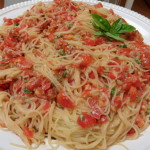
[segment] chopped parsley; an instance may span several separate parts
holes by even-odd
[[[59,39],[57,38],[62,38],[62,35],[56,35],[58,36],[55,38]]]
[[[127,46],[128,45],[125,44],[117,46],[119,48],[127,48]]]
[[[147,108],[146,114],[147,113],[149,116],[150,112],[150,108]]]
[[[14,26],[19,26],[19,24],[17,23],[15,23]]]
[[[61,56],[65,56],[66,54],[66,52],[65,52],[61,49],[59,50],[58,51],[60,55]]]
[[[64,72],[62,75],[63,78],[66,78],[68,74],[67,72]]]
[[[33,91],[31,91],[27,88],[25,86],[24,91],[24,93],[29,94],[33,93]]]
[[[116,91],[116,87],[113,87],[111,90],[111,97],[113,97],[114,96]]]
[[[136,58],[135,61],[136,62],[139,64],[141,63],[141,60],[138,58]]]

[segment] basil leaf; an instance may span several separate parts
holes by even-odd
[[[112,33],[118,33],[118,32],[121,28],[123,24],[122,23],[122,19],[121,18],[117,20],[112,24],[110,31]]]
[[[94,23],[96,22],[92,22],[93,27],[97,29],[101,29]]]
[[[106,31],[105,35],[113,39],[120,41],[125,41],[125,39],[119,37],[118,35],[107,32]]]
[[[94,34],[98,36],[103,36],[105,34],[101,31],[99,31]]]
[[[120,30],[119,29],[118,33],[122,33],[129,32],[136,30],[136,28],[131,25],[126,24],[122,24],[122,26]]]
[[[92,19],[93,17],[94,21],[99,28],[105,31],[109,31],[111,27],[111,26],[107,19],[104,18],[96,14],[92,14]]]

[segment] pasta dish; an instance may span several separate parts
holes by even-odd
[[[102,4],[90,5],[86,3],[67,0],[55,0],[52,2],[46,3],[40,2],[36,4],[30,9],[23,14],[15,18],[4,18],[4,23],[0,27],[0,126],[2,130],[7,129],[20,137],[25,144],[27,149],[36,148],[45,142],[46,138],[50,146],[54,144],[78,150],[105,150],[110,146],[128,139],[135,139],[139,137],[141,132],[149,126],[150,110],[150,46],[144,43],[142,35],[132,26],[127,23],[126,20],[115,14],[113,10],[104,8]]]

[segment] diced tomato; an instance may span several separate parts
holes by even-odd
[[[48,36],[48,38],[50,42],[54,42],[55,37],[53,33],[50,33]]]
[[[145,101],[143,101],[140,109],[140,112],[144,112],[144,114],[147,110],[148,106],[147,107],[147,102]]]
[[[135,134],[135,130],[132,128],[128,131],[127,135],[129,136],[133,136]]]
[[[99,66],[97,69],[98,74],[101,75],[102,75],[104,71],[104,67],[103,66]]]
[[[131,85],[129,92],[130,97],[130,101],[135,101],[137,96],[137,94],[138,92],[136,87],[132,86]]]
[[[143,68],[150,69],[150,52],[146,52],[142,54],[140,58],[141,58],[143,66],[145,67]]]
[[[107,116],[106,115],[102,115],[101,115],[99,120],[98,118],[97,124],[101,125],[107,122],[108,120]]]
[[[71,15],[67,15],[65,19],[67,21],[71,21],[74,17]]]
[[[139,114],[136,119],[135,124],[140,128],[144,126],[144,121],[142,115]]]
[[[22,70],[24,70],[32,68],[32,66],[33,66],[31,62],[25,59],[27,58],[24,57],[18,57],[14,59],[13,62],[17,63],[17,66]]]
[[[9,47],[15,47],[16,45],[16,44],[9,35],[8,37],[5,37],[4,40],[4,44]]]
[[[41,86],[42,89],[46,91],[47,90],[50,88],[51,84],[51,82],[47,79],[43,79]]]
[[[82,113],[78,118],[77,122],[82,128],[86,128],[94,126],[96,123],[96,119],[90,115],[86,113]]]
[[[96,45],[100,45],[106,42],[106,39],[102,38],[97,38],[95,41],[95,45],[98,46]]]
[[[13,23],[13,19],[9,19],[5,17],[3,19],[4,23],[7,23],[7,25],[12,25]]]
[[[67,34],[69,35],[64,35],[63,38],[65,40],[72,40],[73,39],[73,35],[71,34]]]
[[[117,65],[118,63],[120,66],[122,61],[121,60],[117,58],[113,58],[111,62],[108,63],[108,65]],[[113,62],[112,63],[112,61],[113,61]]]
[[[82,97],[84,97],[84,98],[91,95],[91,93],[90,93],[92,89],[92,86],[89,84],[87,84],[83,86],[83,92]]]
[[[37,87],[34,91],[35,96],[39,98],[46,99],[47,99],[47,97],[45,92],[42,88],[41,90],[41,87]]]
[[[128,40],[141,42],[142,43],[143,42],[143,38],[141,34],[140,35],[139,31],[135,30],[137,31],[133,31],[128,34],[129,36],[128,35]]]
[[[97,8],[102,8],[103,6],[103,4],[101,3],[97,3],[99,4],[95,4],[94,7]]]
[[[112,80],[117,78],[115,74],[112,72],[111,71],[108,75],[109,78],[112,79]]]
[[[49,104],[51,103],[47,101],[47,103],[46,101],[44,105],[43,105],[42,109],[46,111],[46,110],[50,109],[51,104]]]
[[[109,11],[113,16],[114,14],[114,13],[113,9],[109,9]]]
[[[94,107],[96,108],[93,108],[91,113],[92,117],[94,117],[96,119],[100,119],[101,116],[101,112],[99,108],[98,107]]]
[[[88,100],[90,108],[94,108],[98,103],[98,97],[96,96],[95,95],[94,97],[90,98],[89,102]]]
[[[82,54],[81,57],[82,60],[80,64],[78,65],[82,68],[85,68],[89,66],[91,63],[92,65],[93,60],[92,56],[89,54]]]
[[[121,108],[123,103],[123,102],[119,96],[116,96],[113,100],[113,104],[114,106],[117,110]]]
[[[75,107],[75,105],[74,104],[66,94],[66,93],[62,91],[63,92],[60,92],[57,96],[57,101],[62,107],[70,109],[74,109]]]
[[[89,39],[88,38],[85,42],[85,45],[91,46],[95,46],[95,40]]]
[[[119,54],[124,55],[129,57],[131,52],[135,50],[128,48],[120,48],[118,52]]]
[[[91,71],[89,75],[89,76],[91,79],[95,79],[95,75],[93,71]]]
[[[27,85],[27,88],[32,91],[33,90],[39,87],[40,85],[41,87],[42,79],[43,78],[39,78],[35,77],[31,79],[30,80]]]
[[[25,126],[23,127],[24,133],[24,135],[29,139],[33,138],[34,134],[29,128],[30,127]]]

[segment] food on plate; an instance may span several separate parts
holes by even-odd
[[[67,0],[54,0],[53,2],[47,3],[40,2],[36,4],[22,15],[13,19],[9,18],[4,18],[4,22],[0,29],[0,126],[13,132],[20,137],[27,147],[25,148],[30,148],[44,143],[46,137],[51,146],[56,139],[55,144],[61,145],[79,150],[83,149],[88,150],[99,149],[104,150],[112,145],[128,139],[135,139],[139,137],[140,133],[149,126],[150,108],[150,47],[144,43],[142,35],[131,25],[118,15],[111,9],[105,9],[101,2],[94,5],[90,5],[86,3]]]

